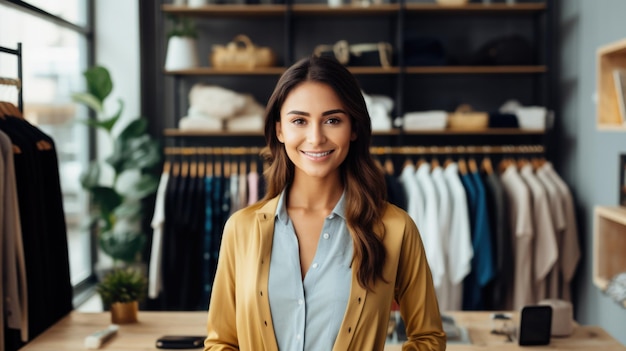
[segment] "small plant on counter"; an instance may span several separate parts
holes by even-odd
[[[131,267],[124,268],[116,268],[107,273],[102,280],[97,286],[97,291],[101,297],[104,305],[108,306],[114,303],[142,302],[145,298],[147,290],[147,281],[141,272]]]

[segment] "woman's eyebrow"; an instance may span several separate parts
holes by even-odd
[[[322,116],[326,116],[339,113],[347,114],[344,110],[340,109],[334,109],[332,110],[326,111],[322,113]],[[287,115],[295,114],[296,115],[309,116],[311,115],[307,112],[295,110],[294,110],[287,112]]]
[[[311,115],[307,112],[300,111],[294,110],[287,112],[287,115],[295,114],[296,115],[309,116]]]
[[[333,109],[335,110],[330,110],[322,113],[322,116],[326,116],[334,114],[343,113],[343,114],[347,114],[344,110],[340,109]]]

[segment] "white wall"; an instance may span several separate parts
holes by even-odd
[[[103,66],[109,70],[113,84],[113,89],[104,107],[109,117],[118,110],[118,98],[124,101],[124,111],[117,126],[123,127],[140,115],[141,107],[140,74],[139,12],[139,2],[135,0],[95,0],[95,64]],[[97,139],[97,157],[102,160],[109,156],[112,150],[110,140],[103,132],[99,132]],[[97,262],[97,270],[103,267],[108,267],[112,262],[107,256],[100,253]],[[104,179],[112,180],[112,174],[104,173]],[[121,128],[115,128],[114,133],[119,132]],[[127,182],[120,180],[122,187]]]
[[[122,99],[125,104],[124,111],[120,125],[124,126],[133,119],[139,116],[141,103],[140,86],[140,54],[139,31],[139,4],[137,0],[95,0],[95,7],[95,48],[96,54],[95,63],[106,67],[110,72],[114,87],[105,107],[109,114],[113,114],[118,108],[117,100]],[[109,155],[109,147],[104,138],[99,138],[100,142],[106,144],[97,146],[100,155]]]
[[[626,133],[598,131],[596,127],[596,106],[592,99],[596,89],[596,51],[599,47],[626,37],[626,26],[623,18],[626,13],[626,0],[560,0],[560,64],[561,126],[562,136],[559,159],[561,164],[560,171],[572,187],[577,201],[581,226],[580,234],[583,257],[579,265],[575,295],[576,317],[581,324],[600,325],[622,343],[626,344],[626,310],[605,296],[592,282],[593,234],[593,207],[599,205],[616,206],[618,203],[619,153],[626,153]]]

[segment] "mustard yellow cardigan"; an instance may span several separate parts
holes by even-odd
[[[383,350],[386,337],[391,305],[394,298],[399,304],[402,317],[405,322],[408,340],[403,346],[403,350],[446,350],[446,341],[431,275],[420,236],[416,226],[407,213],[393,205],[387,203],[383,217],[384,233],[381,237],[387,253],[383,274],[387,282],[377,281],[372,291],[367,291],[357,283],[355,264],[353,268],[351,289],[347,308],[333,350],[349,350],[360,351]],[[238,211],[227,221],[223,235],[217,271],[213,286],[208,316],[205,350],[278,350],[273,327],[267,290],[275,214],[278,201],[278,196],[264,203],[260,203]]]

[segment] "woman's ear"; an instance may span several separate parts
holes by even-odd
[[[356,131],[352,131],[350,140],[353,141],[355,141],[357,139],[357,135]]]
[[[284,143],[281,126],[281,124],[280,122],[276,122],[275,128],[276,132],[276,136],[280,143]]]

